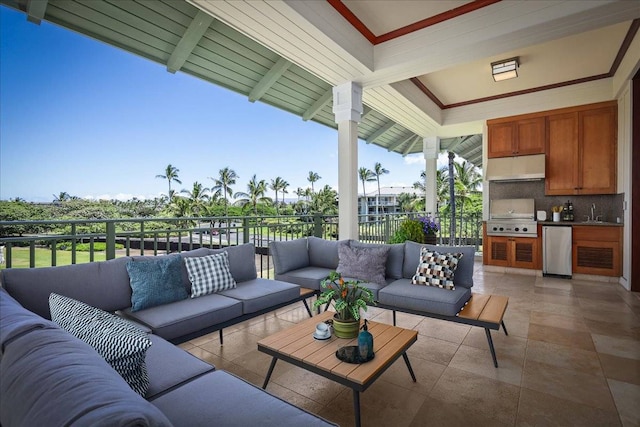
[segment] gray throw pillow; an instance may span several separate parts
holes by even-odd
[[[195,298],[201,296],[226,290],[236,288],[236,283],[229,269],[229,263],[227,251],[218,253],[202,257],[192,257],[184,259],[192,286],[191,298]]]
[[[345,277],[358,279],[363,281],[382,285],[386,284],[385,276],[386,262],[390,248],[386,247],[371,248],[353,247],[346,245],[341,245],[338,250],[339,252],[339,262],[336,271]]]
[[[51,293],[49,299],[49,303],[52,320],[69,333],[93,347],[123,378],[133,390],[142,396],[149,390],[149,380],[146,367],[146,351],[152,344],[146,333],[130,322],[117,316],[68,297]]]

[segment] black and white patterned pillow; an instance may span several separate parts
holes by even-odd
[[[455,291],[455,287],[453,282],[454,278],[454,274],[459,261],[463,255],[462,253],[449,253],[441,254],[423,247],[420,253],[420,261],[415,274],[412,279],[412,284],[432,286]]]
[[[230,272],[227,251],[201,257],[188,257],[184,259],[189,278],[192,285],[191,296],[193,298],[229,289],[236,288],[236,282]]]
[[[52,320],[72,335],[82,340],[94,348],[123,378],[133,390],[144,397],[148,391],[149,383],[145,359],[147,349],[153,344],[145,332],[130,322],[117,316],[68,297],[52,293],[49,297],[49,304]]]

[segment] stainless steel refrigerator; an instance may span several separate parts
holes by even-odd
[[[570,278],[572,274],[572,226],[542,226],[543,250],[543,275],[561,276]]]

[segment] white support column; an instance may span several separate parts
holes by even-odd
[[[358,156],[357,148],[358,126],[363,109],[362,104],[362,88],[354,82],[348,82],[333,88],[333,111],[335,115],[335,120],[338,125],[338,151],[339,157],[338,161],[339,207],[339,239],[359,239],[358,218],[358,178],[357,174]]]
[[[425,160],[425,170],[426,172],[425,187],[426,192],[425,197],[425,210],[432,215],[437,215],[437,184],[436,180],[437,174],[437,164],[438,154],[440,150],[440,139],[437,137],[425,137],[423,140],[423,152]]]

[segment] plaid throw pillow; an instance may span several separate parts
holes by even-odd
[[[68,297],[52,293],[49,297],[49,303],[52,320],[72,335],[90,345],[118,372],[134,391],[144,397],[149,389],[149,380],[146,365],[146,352],[152,343],[145,332],[130,322],[117,316]]]
[[[463,255],[462,253],[449,253],[441,254],[423,247],[420,253],[420,261],[415,274],[412,279],[412,284],[432,286],[450,290],[456,290],[453,281],[456,268],[459,261]]]
[[[227,252],[221,252],[216,254],[200,257],[188,257],[184,259],[190,281],[192,285],[191,298],[195,298],[201,296],[237,287],[236,283],[230,272]]]

